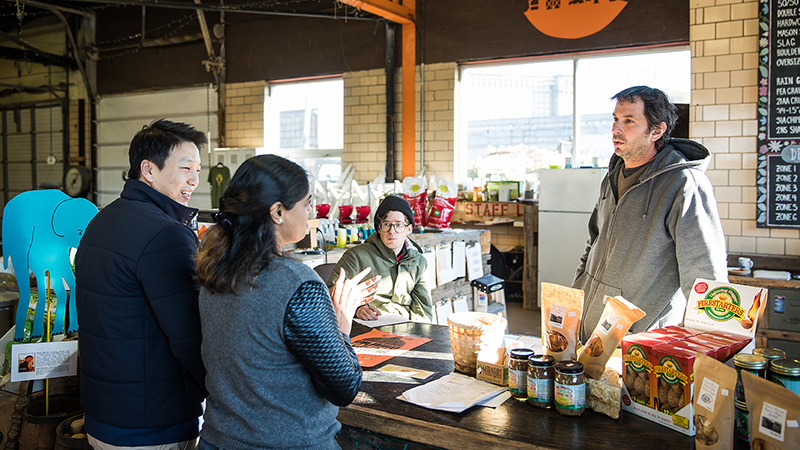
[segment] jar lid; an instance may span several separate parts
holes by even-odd
[[[582,363],[575,361],[567,360],[569,361],[561,361],[555,364],[556,371],[566,374],[580,374],[584,372],[584,367]]]
[[[775,348],[757,348],[752,351],[752,354],[762,356],[768,359],[768,360],[785,359],[785,351]]]
[[[735,408],[746,412],[748,411],[746,401],[741,401],[737,399],[735,399]]]
[[[761,369],[767,367],[767,360],[764,356],[749,354],[738,354],[734,356],[734,365],[738,367],[750,369]]]
[[[512,359],[527,359],[535,353],[533,349],[527,348],[517,348],[511,350],[510,355]]]
[[[534,366],[541,367],[545,367],[552,366],[555,362],[554,357],[550,355],[540,354],[535,354],[528,357],[529,364]]]
[[[800,376],[800,360],[784,359],[774,360],[771,363],[771,371],[776,374],[788,376]]]

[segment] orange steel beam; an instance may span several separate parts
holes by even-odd
[[[382,17],[393,22],[404,24],[413,23],[414,18],[415,0],[408,0],[410,7],[405,6],[389,0],[340,0],[340,2]]]
[[[416,108],[415,93],[416,34],[414,22],[402,25],[402,117],[402,133],[401,137],[402,149],[402,177],[413,177],[415,173],[415,127],[416,121],[415,112]]]
[[[341,2],[384,18],[393,22],[402,24],[402,71],[401,78],[402,92],[401,96],[402,102],[402,130],[401,134],[402,150],[401,155],[402,159],[401,172],[403,178],[415,175],[415,146],[416,138],[415,134],[416,114],[415,76],[416,56],[415,0],[405,0],[403,5],[398,2],[388,0],[340,0]]]

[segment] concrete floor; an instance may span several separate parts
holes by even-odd
[[[533,336],[541,336],[541,317],[540,310],[529,310],[523,309],[523,303],[520,301],[506,301],[506,308],[509,324],[508,334],[515,334]]]

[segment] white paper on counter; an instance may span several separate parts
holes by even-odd
[[[353,320],[358,323],[365,326],[372,328],[383,326],[391,325],[408,322],[412,320],[399,315],[382,312],[378,319],[374,320],[366,320],[355,318]]]
[[[481,402],[495,397],[508,389],[470,377],[452,373],[433,381],[406,391],[397,398],[426,408],[459,413]]]
[[[465,247],[465,254],[467,266],[467,276],[470,281],[483,276],[483,269],[480,246],[478,243],[474,243]]]
[[[511,392],[507,390],[493,397],[484,400],[477,405],[481,406],[495,408],[499,406],[511,397]]]

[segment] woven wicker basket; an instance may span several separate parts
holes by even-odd
[[[476,363],[478,352],[485,349],[495,349],[502,346],[508,320],[498,315],[479,312],[461,312],[448,315],[448,323],[455,366],[456,370],[475,376],[476,370]]]

